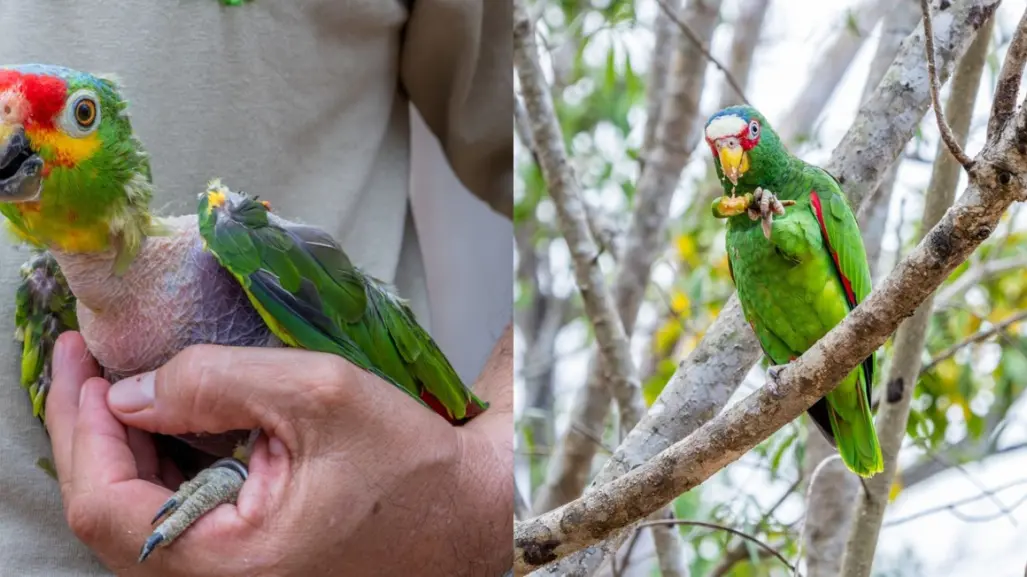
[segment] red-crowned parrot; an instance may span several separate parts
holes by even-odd
[[[165,218],[154,215],[149,206],[153,190],[148,158],[131,127],[125,101],[115,80],[51,65],[0,66],[0,209],[13,233],[37,252],[22,269],[23,281],[17,292],[17,332],[23,342],[22,383],[30,392],[34,413],[42,417],[54,342],[60,331],[78,329],[108,378],[114,381],[157,368],[187,346],[202,343],[262,347],[290,346],[338,355],[397,387],[454,424],[462,424],[488,408],[463,383],[441,351],[392,288],[357,269],[330,235],[315,227],[289,222],[270,212],[269,204],[230,190],[215,179],[199,196],[198,214]],[[160,524],[142,546],[140,563],[156,548],[168,545],[209,509],[234,501],[247,475],[246,463],[257,432],[237,431],[228,434],[179,437],[190,446],[210,456],[158,513]]]
[[[715,113],[705,125],[705,138],[713,154],[716,169],[726,191],[725,199],[714,203],[714,215],[728,218],[726,243],[729,267],[745,317],[755,332],[766,356],[777,366],[768,371],[773,380],[779,367],[797,358],[835,326],[871,292],[871,275],[858,225],[838,182],[829,173],[790,154],[761,113],[749,106],[732,106]],[[883,460],[869,403],[877,360],[872,353],[830,393],[815,403],[807,412],[827,438],[836,446],[846,466],[863,478],[883,471]]]

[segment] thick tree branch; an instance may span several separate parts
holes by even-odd
[[[761,354],[757,340],[742,316],[736,295],[731,297],[702,340],[681,364],[650,411],[605,464],[590,487],[591,492],[640,465],[693,431],[720,411]],[[929,89],[923,74],[923,32],[919,29],[909,36],[873,97],[863,105],[854,123],[832,155],[828,167],[840,180],[853,206],[859,206],[867,192],[877,186],[884,173],[900,154],[930,104]],[[948,9],[952,13],[939,30],[939,72],[944,80],[949,76],[956,59],[966,50],[977,29],[996,7],[998,0],[955,0]],[[591,546],[561,562],[543,568],[545,575],[577,576],[590,575],[603,559],[602,547]],[[615,540],[620,543],[627,536],[621,531]]]
[[[921,18],[919,0],[900,0],[885,17],[882,23],[881,36],[864,87],[863,100],[868,99],[880,83],[884,75],[894,60],[902,42],[916,26]],[[897,177],[897,172],[902,160],[901,158],[892,164],[881,183],[870,196],[857,213],[867,258],[870,265],[873,281],[877,281],[888,272],[880,270],[881,243],[884,237],[892,197]],[[817,577],[816,573],[807,566],[807,577]]]
[[[970,174],[970,184],[959,200],[881,285],[839,324],[798,359],[784,368],[774,386],[765,386],[703,425],[698,431],[618,479],[595,488],[580,499],[528,521],[515,524],[515,568],[520,573],[550,563],[597,542],[657,510],[682,493],[694,488],[809,408],[832,389],[853,368],[887,339],[904,317],[909,316],[973,250],[992,233],[1005,209],[1021,195],[1027,182],[1027,159],[1016,151],[1017,130],[1027,130],[1027,118],[1019,114],[1015,126],[1007,126],[998,141],[984,149]],[[992,9],[980,11],[977,28],[991,15],[994,4],[987,4]],[[973,27],[973,18],[965,21]]]
[[[878,538],[908,421],[912,392],[915,387],[932,307],[932,297],[928,296],[911,318],[903,322],[896,335],[893,358],[887,380],[885,401],[878,411],[875,424],[884,458],[884,471],[865,482],[865,492],[858,501],[851,531],[845,550],[841,574],[847,577],[869,577]],[[995,19],[990,17],[977,35],[955,72],[946,112],[952,120],[953,141],[958,147],[966,142]],[[943,143],[939,143],[934,169],[925,197],[921,231],[929,230],[938,223],[954,199],[959,179],[959,166],[953,158],[945,153]]]
[[[935,112],[937,123],[942,139],[951,153],[966,170],[971,170],[973,161],[965,153],[954,135],[942,109],[939,96],[940,88],[936,70],[934,46],[934,36],[930,11],[929,0],[920,0],[926,41],[926,49],[932,101],[932,106]]]
[[[537,156],[558,214],[562,232],[573,259],[576,281],[583,298],[586,313],[595,330],[604,378],[625,411],[635,410],[630,401],[639,396],[639,386],[625,331],[598,263],[599,252],[589,226],[585,205],[581,197],[579,187],[567,158],[562,135],[553,108],[553,104],[539,65],[534,29],[522,1],[515,1],[514,58],[525,106],[531,123],[531,134]]]
[[[650,276],[652,264],[665,244],[666,222],[672,196],[694,146],[686,148],[681,145],[698,121],[698,108],[703,88],[707,63],[690,40],[678,37],[661,110],[653,151],[644,153],[646,160],[638,182],[635,198],[636,204],[615,275],[614,296],[624,331],[631,334]],[[578,496],[586,485],[596,447],[579,432],[600,429],[609,407],[610,395],[606,379],[590,370],[586,384],[574,395],[570,419],[572,426],[558,444],[556,453],[550,461],[545,482],[534,502],[534,511],[547,511]],[[689,0],[683,16],[709,39],[714,31],[721,0]],[[635,425],[645,410],[626,412],[621,404],[621,428],[625,435]],[[637,404],[644,408],[639,394]]]

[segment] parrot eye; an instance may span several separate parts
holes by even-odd
[[[68,100],[61,117],[61,127],[70,135],[76,137],[84,137],[95,131],[99,124],[100,116],[100,111],[96,97],[91,91],[83,90],[72,95]]]
[[[760,128],[758,121],[754,120],[749,124],[749,130],[750,138],[754,139],[758,137]]]
[[[95,120],[96,116],[96,107],[95,102],[87,98],[79,100],[75,108],[75,117],[78,124],[83,128],[87,128],[91,127]]]

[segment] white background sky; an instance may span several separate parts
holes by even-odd
[[[1021,577],[1027,564],[1027,504],[1007,516],[1000,516],[988,522],[971,523],[944,512],[882,530],[877,555],[896,556],[909,547],[923,563],[923,576],[958,576]],[[807,81],[808,71],[820,51],[845,22],[847,12],[857,1],[772,0],[746,92],[749,99],[777,127],[788,120],[782,117]],[[957,471],[947,472],[904,493],[889,508],[885,523],[947,502],[981,493],[977,485],[995,487],[1027,477],[1027,451],[1020,451]],[[824,162],[850,125],[857,110],[880,29],[875,29],[835,92],[818,123],[817,138],[821,146],[804,155],[810,162]],[[922,214],[922,193],[930,174],[930,165],[907,162],[900,169],[883,250],[893,254],[898,244],[895,232],[901,207],[907,214],[906,223]],[[585,377],[587,354],[566,354],[580,346],[579,336],[572,333],[558,340],[558,353],[564,353],[556,375],[558,401],[562,401],[558,430],[566,428],[566,404]],[[978,98],[967,151],[972,156],[981,149],[994,80],[994,76],[986,69]],[[750,488],[754,497],[765,504],[776,500],[786,485],[769,483],[763,475],[741,466],[733,468],[732,478]],[[636,71],[647,69],[652,43],[650,31],[643,26],[628,35],[619,30],[618,37],[629,53]],[[1007,40],[1027,5],[1027,0],[1004,0],[997,13],[997,35]],[[1011,412],[1011,420],[1002,444],[1027,440],[1027,412],[1022,405]],[[724,61],[731,39],[731,26],[721,26],[713,39],[713,52]],[[991,516],[997,511],[993,501],[985,499],[958,509],[962,514]],[[938,138],[931,111],[921,126],[928,145],[921,149],[932,156]],[[1027,484],[1003,492],[997,496],[1009,508],[1027,498]],[[704,172],[709,159],[699,151],[693,157],[682,180]],[[648,23],[659,8],[652,0],[637,1],[638,19]],[[798,501],[781,509],[780,518],[791,521],[802,512]],[[732,403],[763,381],[757,368]],[[723,15],[732,21],[738,5],[736,0],[724,0]],[[618,212],[625,209],[612,196],[593,199]],[[708,89],[703,100],[703,110],[711,110],[719,95]],[[720,72],[710,65],[706,86],[719,86]],[[689,195],[680,189],[673,207],[675,213],[684,208]],[[735,489],[713,487],[710,496],[732,498]],[[616,150],[624,146],[597,138],[596,147]],[[631,138],[637,138],[644,122],[644,114],[639,114]],[[599,44],[592,55],[602,61],[607,49]],[[656,270],[656,276],[672,274],[670,270]],[[911,227],[903,232],[906,239],[913,233]]]

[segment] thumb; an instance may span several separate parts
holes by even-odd
[[[294,428],[291,423],[327,417],[341,405],[348,404],[352,388],[342,383],[359,370],[336,356],[295,349],[278,349],[198,345],[185,349],[157,370],[120,380],[112,386],[108,394],[108,405],[117,418],[126,425],[161,434],[214,433],[261,428],[269,433],[283,434],[282,427]]]

